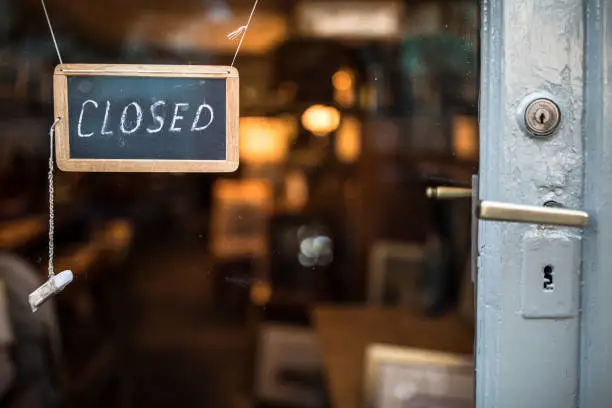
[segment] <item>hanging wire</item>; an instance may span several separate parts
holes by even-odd
[[[237,37],[241,32],[242,35],[238,45],[231,64],[231,67],[233,67],[237,57],[240,50],[247,31],[251,22],[257,7],[259,0],[255,0],[253,7],[246,25],[240,27],[228,35],[228,38],[233,39]]]
[[[41,0],[41,2],[43,9],[48,25],[53,42],[55,47],[60,64],[63,64],[63,62],[59,48],[51,22],[44,0]]]

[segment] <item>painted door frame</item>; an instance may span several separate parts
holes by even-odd
[[[481,137],[479,199],[538,206],[553,201],[567,208],[588,211],[590,222],[586,229],[486,221],[478,222],[477,324],[476,359],[476,407],[481,408],[514,408],[518,407],[585,408],[612,406],[612,247],[612,135],[612,84],[612,2],[603,0],[486,0],[482,2],[480,126]],[[548,137],[532,137],[524,130],[521,106],[533,94],[547,95],[557,103],[561,112],[561,123],[556,132]],[[555,290],[544,291],[544,270],[554,266]]]

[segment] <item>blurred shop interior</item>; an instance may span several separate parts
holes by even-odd
[[[232,174],[120,174],[55,172],[56,270],[73,269],[76,281],[54,300],[61,337],[61,360],[57,367],[61,407],[304,408],[414,407],[401,403],[410,390],[390,385],[388,399],[376,386],[386,382],[372,374],[371,347],[384,344],[395,350],[414,349],[471,356],[474,342],[473,288],[470,273],[470,200],[429,200],[424,193],[429,184],[470,187],[471,176],[478,171],[479,2],[473,0],[260,0],[235,64],[240,74],[240,169]],[[0,251],[25,259],[46,279],[48,234],[47,173],[50,125],[53,117],[53,70],[58,61],[39,0],[0,0]],[[253,0],[46,0],[64,62],[230,65],[237,43],[226,36],[248,20]]]

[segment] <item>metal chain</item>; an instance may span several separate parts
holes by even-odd
[[[54,270],[54,200],[54,141],[55,129],[61,118],[58,116],[51,126],[49,135],[50,137],[50,145],[49,152],[50,150],[48,165],[49,163],[48,174],[48,197],[49,219],[49,239],[48,254],[49,258],[48,269],[48,273],[49,277],[53,277],[55,275]]]

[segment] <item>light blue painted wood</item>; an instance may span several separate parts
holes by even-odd
[[[583,209],[583,92],[584,8],[582,0],[484,0],[482,12],[482,43],[480,193],[481,199],[540,206],[551,199],[569,208]],[[519,407],[558,408],[574,408],[578,406],[580,317],[529,319],[521,315],[521,293],[522,275],[531,271],[535,274],[542,273],[537,257],[523,265],[525,238],[554,237],[580,245],[582,231],[576,229],[484,221],[479,221],[479,267],[477,285],[476,407],[481,408],[515,408]],[[562,121],[558,132],[550,138],[538,140],[526,136],[521,130],[517,121],[517,109],[523,98],[535,92],[546,92],[554,96],[561,109]],[[575,265],[569,273],[580,275],[580,267]],[[546,307],[547,302],[535,302],[536,307]],[[579,297],[577,285],[571,295]],[[535,315],[549,315],[546,310]],[[556,257],[548,251],[547,256]]]
[[[584,133],[586,158],[585,165],[585,207],[593,221],[593,227],[586,231],[583,246],[583,281],[582,306],[583,320],[582,330],[580,407],[612,407],[612,85],[610,81],[612,77],[612,2],[604,0],[589,0],[587,7],[586,98],[585,129]]]

